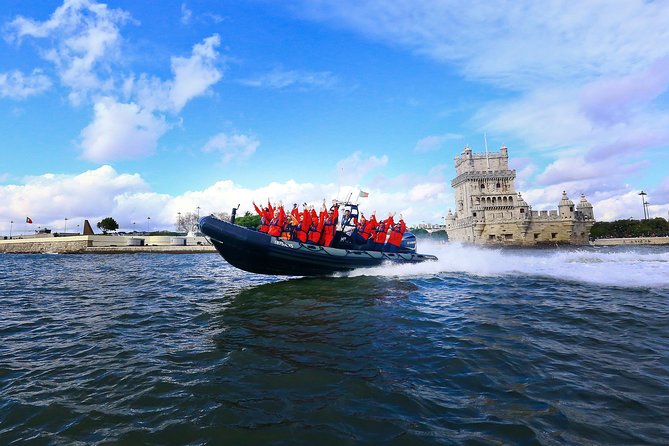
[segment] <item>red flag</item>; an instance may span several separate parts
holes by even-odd
[[[26,223],[31,224],[33,223],[32,219],[30,217],[26,217]]]
[[[359,193],[359,197],[365,198],[369,196],[369,193],[367,192],[365,192],[361,190]]]

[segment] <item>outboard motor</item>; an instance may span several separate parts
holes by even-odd
[[[411,253],[416,253],[417,247],[417,243],[416,236],[412,233],[407,231],[403,235],[402,241],[398,252]]]

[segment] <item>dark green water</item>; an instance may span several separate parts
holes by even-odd
[[[335,278],[283,279],[251,275],[231,268],[218,255],[0,256],[0,444],[367,444],[669,444],[669,250],[656,248],[602,251],[487,251],[468,248],[436,248],[441,262],[405,269],[387,268]]]

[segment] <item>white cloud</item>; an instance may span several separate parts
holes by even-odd
[[[214,35],[193,46],[191,57],[172,57],[173,80],[163,81],[156,77],[143,74],[138,77],[130,76],[124,80],[121,92],[128,102],[123,103],[110,95],[96,100],[94,121],[81,132],[81,143],[84,158],[92,161],[103,162],[122,159],[131,159],[144,157],[153,153],[157,145],[157,141],[169,128],[164,115],[160,113],[169,111],[178,113],[188,101],[203,93],[221,78],[222,72],[215,66],[218,55],[214,48],[220,44],[219,35]],[[249,156],[252,152],[246,151],[226,155]]]
[[[215,34],[194,45],[190,57],[171,57],[173,78],[165,81],[159,78],[145,74],[127,76],[124,80],[121,90],[124,97],[128,99],[134,98],[142,107],[152,111],[179,113],[184,106],[192,99],[206,93],[208,89],[222,78],[223,72],[219,65],[219,55],[215,49],[220,43],[220,37]]]
[[[247,79],[240,80],[242,84],[254,87],[273,89],[280,89],[294,86],[304,88],[331,88],[338,83],[338,78],[332,73],[328,71],[312,71],[290,70],[274,69],[271,72]]]
[[[181,23],[185,25],[189,25],[191,22],[193,14],[191,10],[187,7],[185,3],[181,3]]]
[[[24,99],[30,96],[39,94],[51,87],[51,81],[48,76],[44,75],[40,70],[36,69],[30,74],[25,76],[21,71],[15,70],[11,72],[4,73],[0,73],[0,97],[5,97],[13,99]]]
[[[42,50],[42,57],[55,65],[62,83],[71,89],[69,97],[73,104],[79,104],[92,91],[109,88],[109,81],[98,78],[98,71],[105,66],[109,59],[114,59],[121,41],[119,26],[131,19],[127,12],[117,9],[109,9],[106,5],[87,0],[65,0],[62,6],[58,7],[48,20],[41,22],[19,16],[8,25],[10,32],[9,39],[20,42],[27,37],[38,39],[52,38],[55,46]]]
[[[230,210],[241,203],[240,213],[253,212],[252,202],[265,203],[268,198],[275,202],[282,201],[286,205],[308,203],[320,208],[323,198],[329,203],[333,198],[357,197],[360,188],[350,185],[339,186],[333,183],[299,183],[293,180],[280,183],[274,182],[252,189],[236,184],[229,180],[221,180],[201,190],[189,191],[176,196],[152,191],[139,174],[119,173],[108,165],[78,174],[47,174],[26,178],[21,183],[0,186],[0,214],[17,222],[30,216],[35,223],[32,228],[48,226],[60,231],[67,216],[69,229],[87,219],[94,224],[102,218],[111,216],[118,221],[122,229],[145,229],[149,216],[151,229],[173,229],[178,212],[195,212],[199,205],[201,215]],[[361,209],[369,215],[375,209],[379,216],[392,212],[403,213],[408,225],[423,222],[438,222],[445,211],[445,204],[452,198],[443,182],[423,182],[397,190],[366,188],[370,198],[360,199]],[[9,228],[0,223],[0,233],[8,232]]]
[[[261,142],[256,137],[242,134],[235,134],[229,135],[224,133],[220,133],[210,138],[202,150],[207,153],[215,152],[221,154],[223,164],[234,160],[241,161],[247,159],[254,154]]]
[[[457,134],[451,133],[440,135],[431,135],[421,139],[417,142],[414,148],[414,151],[420,153],[425,153],[435,151],[441,148],[441,147],[445,141],[460,139],[462,136]]]
[[[597,180],[601,178],[606,174],[606,180],[610,181],[615,177],[622,177],[643,167],[648,163],[624,164],[620,166],[614,161],[610,160],[606,160],[599,162],[589,162],[581,157],[572,157],[559,159],[547,166],[545,170],[537,177],[538,183],[546,185],[561,184],[573,181],[584,180]]]
[[[295,9],[297,14],[347,27],[376,39],[402,45],[418,53],[443,62],[453,63],[467,76],[491,81],[499,85],[523,89],[531,83],[579,78],[587,80],[606,73],[623,73],[642,69],[666,54],[669,32],[664,24],[669,22],[669,10],[662,3],[637,0],[616,3],[615,7],[602,0],[586,2],[555,1],[547,4],[525,0],[502,4],[476,0],[465,3],[457,1],[398,0],[391,3],[381,0],[354,1],[350,0],[324,0],[319,2],[301,1]]]
[[[147,156],[155,150],[157,141],[168,128],[164,118],[155,116],[149,111],[133,103],[119,103],[115,99],[107,97],[100,100],[95,104],[95,120],[81,132],[81,143],[84,158],[91,161],[102,162],[112,160],[129,159]]]
[[[118,62],[122,38],[118,27],[131,19],[126,11],[112,9],[91,0],[65,0],[46,21],[41,22],[19,16],[7,26],[9,39],[19,42],[26,38],[47,39],[51,45],[41,51],[42,58],[54,64],[63,85],[69,88],[69,98],[75,106],[91,98],[94,105],[94,120],[80,133],[83,158],[91,161],[102,162],[148,156],[154,151],[158,140],[169,128],[163,112],[179,113],[190,100],[203,94],[222,77],[217,48],[220,44],[220,37],[215,34],[194,45],[189,57],[171,57],[172,79],[164,81],[156,77],[145,74],[119,74],[113,65]],[[30,77],[16,71],[9,74],[0,74],[0,96],[24,97],[46,89],[50,84],[48,78],[36,69]]]
[[[174,75],[174,79],[170,89],[170,98],[175,111],[180,111],[187,102],[196,97],[206,92],[208,88],[218,82],[222,76],[221,70],[217,67],[216,63],[218,56],[216,49],[220,44],[220,38],[217,33],[205,39],[202,43],[194,45],[190,58],[178,57],[173,57],[171,61]]]
[[[371,171],[379,167],[386,166],[389,160],[387,154],[380,157],[375,156],[371,156],[364,158],[362,152],[357,151],[348,157],[337,162],[336,166],[338,177],[339,175],[341,181],[347,184],[357,184]]]
[[[4,196],[0,204],[0,215],[4,215],[16,221],[22,221],[27,217],[31,217],[35,224],[30,227],[62,225],[64,217],[70,219],[73,225],[82,224],[84,218],[89,218],[92,222],[109,215],[114,209],[114,200],[116,196],[124,194],[135,194],[147,189],[147,185],[138,174],[119,174],[111,166],[102,166],[98,168],[75,175],[64,175],[48,174],[25,178],[22,184],[0,186],[0,195]]]

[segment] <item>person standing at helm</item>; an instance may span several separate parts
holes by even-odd
[[[385,251],[390,252],[398,252],[402,242],[403,235],[406,231],[406,226],[402,216],[402,214],[398,217],[400,218],[399,222],[391,226],[387,242],[385,246]]]

